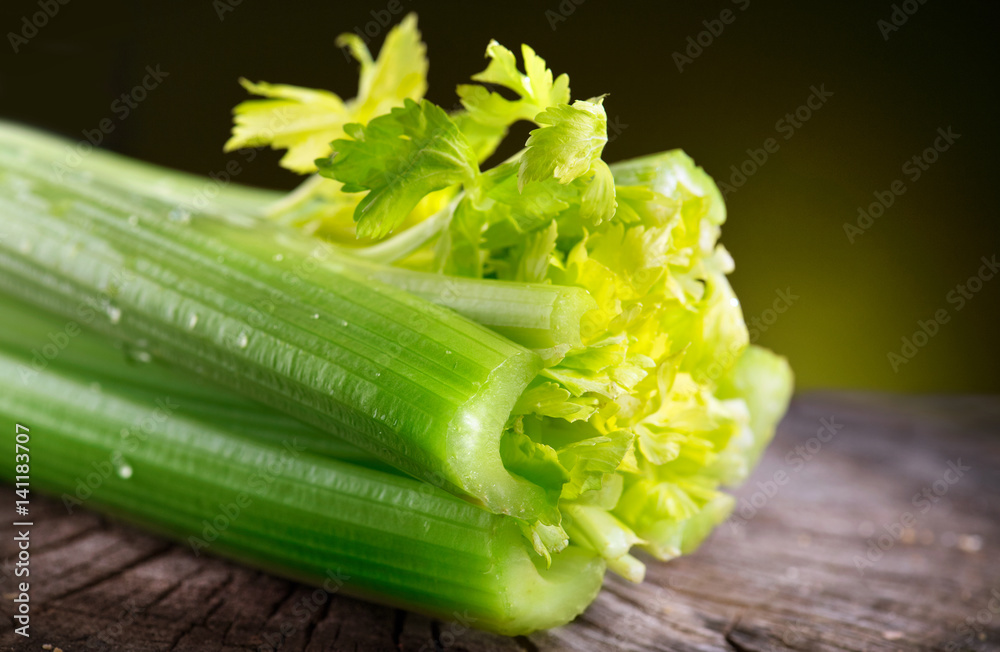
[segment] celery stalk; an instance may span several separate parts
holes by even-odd
[[[384,258],[377,248],[353,250],[318,240],[302,240],[298,240],[300,254],[316,261],[336,258],[367,276],[453,310],[527,347],[545,349],[560,345],[577,346],[581,344],[580,327],[582,316],[597,306],[584,289],[540,284],[487,281],[438,275],[373,264],[367,260]],[[191,211],[245,216],[248,220],[263,214],[267,206],[281,200],[282,193],[243,186],[230,182],[220,182],[135,160],[107,151],[95,149],[81,159],[67,158],[72,149],[68,141],[0,120],[0,148],[9,156],[7,163],[43,182],[83,188],[97,182],[113,186],[125,202],[142,203],[147,209],[184,219]],[[279,237],[274,224],[262,221],[254,228],[256,241],[268,243]]]
[[[436,275],[383,265],[360,262],[352,264],[355,269],[367,271],[368,277],[399,288],[432,302],[452,309],[466,317],[493,330],[526,347],[543,349],[564,345],[575,347],[582,346],[581,324],[585,314],[596,307],[596,303],[585,290],[580,288]]]
[[[52,183],[24,161],[30,148],[6,145],[0,151],[0,213],[5,233],[0,246],[0,289],[123,340],[146,355],[170,361],[352,442],[397,468],[500,513],[550,524],[558,523],[559,515],[550,491],[505,470],[498,447],[502,431],[515,402],[542,366],[539,357],[482,327],[331,260],[319,261],[302,256],[314,246],[312,240],[281,229],[261,235],[257,221],[196,214],[164,218],[161,202],[125,196],[93,179]]]
[[[546,569],[542,568],[513,519],[489,513],[414,479],[338,459],[325,434],[210,386],[194,387],[184,376],[152,364],[136,363],[99,337],[86,332],[73,335],[72,344],[36,371],[31,354],[51,343],[46,334],[62,332],[67,322],[4,298],[0,320],[0,413],[12,434],[16,422],[30,428],[31,485],[62,499],[68,508],[93,507],[186,542],[197,552],[219,553],[290,578],[445,619],[460,617],[480,628],[512,635],[564,624],[583,610],[597,595],[605,564],[592,553],[572,545]],[[0,477],[13,482],[13,466],[4,465]],[[240,431],[251,419],[257,420],[252,437]]]

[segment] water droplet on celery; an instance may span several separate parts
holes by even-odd
[[[276,262],[280,262],[283,261],[284,257],[282,254],[278,253],[273,256],[273,260]]]
[[[134,346],[127,346],[124,348],[124,352],[128,361],[135,363],[145,364],[152,361],[152,357],[150,353],[142,347],[146,345],[143,341]]]
[[[730,305],[734,307],[738,307],[740,304],[739,299],[735,297],[731,297],[729,300]]]
[[[127,464],[122,464],[117,467],[117,473],[120,478],[124,479],[128,479],[132,477],[133,471],[132,467]]]
[[[122,315],[121,311],[117,306],[109,305],[107,309],[107,315],[111,324],[116,326],[120,321]]]
[[[249,340],[248,336],[245,332],[241,332],[236,339],[236,344],[238,348],[242,349],[247,347]]]
[[[183,224],[188,224],[191,220],[191,213],[184,208],[178,207],[171,210],[168,215],[169,220]]]
[[[345,320],[341,320],[341,326],[346,327],[348,326],[348,322]]]
[[[318,313],[314,313],[312,316],[312,319],[317,320],[315,319],[319,319],[320,315]]]
[[[445,353],[445,355],[451,355],[452,353],[452,351],[450,350],[446,350]]]
[[[187,321],[186,326],[188,330],[193,330],[196,326],[200,317],[196,313],[192,313],[189,317]]]

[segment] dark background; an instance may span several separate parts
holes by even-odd
[[[997,220],[996,23],[990,4],[910,0],[907,22],[884,38],[877,21],[890,19],[893,2],[787,2],[739,1],[632,3],[606,0],[472,3],[411,0],[400,5],[418,13],[431,64],[429,99],[453,107],[455,85],[484,67],[483,50],[491,37],[509,47],[529,42],[557,73],[568,72],[576,99],[610,92],[606,105],[612,122],[627,126],[605,151],[611,161],[669,148],[682,147],[721,182],[771,136],[780,147],[728,200],[730,218],[722,237],[738,262],[733,282],[748,318],[763,316],[781,289],[799,297],[761,335],[759,341],[790,357],[802,387],[845,387],[932,391],[998,392],[1000,280],[990,281],[959,311],[948,293],[980,269],[980,257],[1000,254]],[[22,32],[22,17],[40,11],[37,1],[4,0],[0,22],[0,117],[34,124],[77,139],[108,117],[116,126],[103,145],[133,156],[202,174],[222,170],[229,157],[220,150],[229,132],[231,107],[246,97],[237,77],[325,88],[351,98],[356,88],[356,68],[333,43],[337,34],[366,26],[389,2],[265,2],[261,0],[145,3],[103,0],[71,0],[15,54],[8,34]],[[908,188],[865,233],[849,243],[843,227],[899,178]],[[916,182],[903,175],[902,164],[934,143],[937,129],[950,127],[961,136]],[[887,357],[941,308],[950,320],[895,373]],[[113,113],[112,101],[142,81],[147,64],[170,74],[125,120]],[[290,189],[299,179],[277,167],[278,153],[258,157],[240,176],[240,182]],[[680,73],[672,57],[728,7],[736,18]],[[813,85],[834,93],[787,141],[775,123],[807,101]],[[385,29],[371,43],[376,51]]]

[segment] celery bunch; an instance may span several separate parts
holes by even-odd
[[[487,49],[488,66],[457,90],[462,109],[449,112],[425,99],[427,61],[413,15],[391,30],[377,59],[354,35],[340,37],[361,65],[358,96],[347,101],[328,91],[243,81],[249,91],[265,98],[241,103],[227,149],[267,145],[286,150],[282,165],[310,177],[289,196],[227,184],[206,198],[203,180],[100,152],[55,175],[63,143],[19,127],[0,125],[0,290],[120,340],[131,359],[160,360],[265,404],[269,424],[276,410],[305,423],[314,449],[342,462],[308,462],[332,477],[379,471],[403,483],[399,471],[473,504],[492,531],[519,532],[518,544],[503,533],[500,557],[515,549],[543,578],[608,569],[640,582],[646,569],[634,546],[665,560],[693,550],[733,507],[725,488],[743,481],[787,408],[793,380],[785,359],[750,344],[740,305],[726,278],[734,263],[718,239],[727,211],[714,181],[679,149],[610,165],[601,158],[608,139],[604,97],[573,101],[567,75],[555,75],[531,48],[522,46],[523,71],[514,53],[493,41]],[[274,444],[264,427],[234,433],[225,411],[204,410],[197,424],[229,450]],[[574,602],[540,624],[512,605],[483,607],[486,628],[524,632],[572,617],[583,606]],[[515,121],[536,125],[520,153],[490,168],[487,163]],[[158,522],[116,483],[100,500],[148,522]],[[265,531],[255,528],[233,548],[233,554],[296,575],[288,559],[240,553]],[[357,591],[394,604],[418,605],[407,588],[390,584]],[[50,378],[48,368],[19,362],[22,378]],[[95,356],[80,363],[76,380],[106,368]],[[87,402],[77,396],[65,408],[97,419]],[[235,454],[227,460],[243,475],[253,463]],[[51,382],[77,382],[57,368]],[[175,534],[191,525],[161,522]],[[459,597],[441,589],[449,609]],[[127,382],[114,391],[133,399]],[[160,455],[179,444],[167,438]]]
[[[548,284],[554,288],[585,289],[596,305],[582,317],[582,343],[564,343],[540,352],[547,365],[523,395],[507,423],[503,450],[508,468],[558,492],[569,536],[606,555],[611,568],[634,580],[642,579],[642,564],[622,551],[637,543],[664,560],[691,549],[732,507],[720,486],[740,483],[782,414],[791,390],[791,374],[783,360],[749,345],[740,304],[726,279],[734,262],[718,239],[727,212],[715,182],[679,150],[610,165],[601,160],[608,133],[603,97],[572,101],[567,75],[554,75],[532,48],[522,46],[523,72],[513,52],[493,41],[487,49],[488,67],[457,90],[462,109],[449,113],[422,98],[423,83],[412,83],[392,98],[397,106],[375,117],[343,111],[340,132],[324,131],[328,149],[310,148],[316,165],[287,166],[298,172],[317,172],[289,197],[278,199],[262,214],[313,233],[372,261],[454,277]],[[274,137],[252,131],[252,126],[276,121],[286,111],[298,116],[323,110],[296,88],[247,86],[271,99],[246,102],[235,108],[236,124],[229,147],[268,144],[294,152],[310,143],[308,123],[293,120],[287,133]],[[348,35],[361,64],[361,96],[370,99],[374,81],[396,70],[427,70],[412,63],[424,54],[411,16],[392,32],[377,60]],[[519,154],[486,170],[482,166],[518,119],[537,125]],[[602,452],[582,467],[572,457],[582,446]],[[219,201],[239,200],[242,192],[235,188]]]

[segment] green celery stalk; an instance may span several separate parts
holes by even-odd
[[[0,210],[4,231],[0,246],[0,289],[123,340],[146,355],[170,361],[343,438],[405,472],[500,513],[547,524],[558,524],[559,514],[551,491],[507,471],[500,456],[500,436],[516,400],[541,368],[541,358],[486,329],[409,294],[376,281],[334,260],[316,260],[313,240],[276,226],[262,233],[259,222],[240,217],[218,218],[199,213],[165,218],[161,202],[127,195],[96,180],[69,175],[59,184],[30,164],[32,146],[4,140],[0,153]]]
[[[266,207],[283,198],[282,193],[243,186],[237,183],[217,181],[146,163],[96,148],[82,157],[75,155],[69,141],[0,120],[0,147],[7,151],[9,162],[21,172],[50,183],[79,187],[100,183],[112,186],[129,201],[142,203],[147,209],[183,219],[191,212],[242,215],[248,219],[262,215]],[[323,259],[336,258],[367,276],[456,311],[528,348],[546,349],[561,345],[577,346],[581,344],[580,325],[584,314],[597,306],[586,291],[580,288],[451,277],[374,264],[363,259],[364,250],[353,251],[324,241],[298,239],[300,255]],[[258,242],[273,242],[275,225],[264,222],[255,226]],[[303,242],[311,242],[311,247],[303,249]]]
[[[399,288],[429,301],[452,309],[473,321],[487,327],[524,346],[535,349],[546,349],[559,346],[579,347],[583,345],[581,327],[585,313],[597,307],[596,303],[584,289],[572,287],[445,276],[384,265],[377,265],[360,260],[352,264],[353,268],[367,273],[368,277]]]
[[[604,561],[584,549],[572,545],[556,557],[550,568],[544,569],[513,519],[489,513],[409,477],[355,463],[349,458],[365,455],[343,444],[337,450],[325,434],[223,390],[196,384],[174,371],[132,359],[95,334],[70,330],[71,344],[37,370],[33,357],[53,342],[47,335],[65,332],[66,321],[5,298],[0,301],[0,414],[12,439],[18,423],[30,429],[30,487],[61,497],[67,508],[93,507],[188,543],[197,552],[218,553],[296,580],[445,619],[461,618],[479,628],[514,635],[564,624],[581,612],[595,598],[603,579]],[[13,465],[2,465],[0,477],[14,482]]]
[[[251,187],[191,174],[141,161],[87,145],[86,148],[70,140],[15,123],[0,120],[0,144],[20,159],[23,166],[36,168],[52,180],[59,182],[80,175],[114,179],[118,186],[131,192],[173,203],[182,197],[189,203],[197,202],[197,209],[209,212],[224,210],[254,213],[284,194],[277,191]]]

